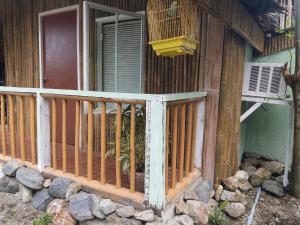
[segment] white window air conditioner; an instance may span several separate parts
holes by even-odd
[[[245,66],[244,76],[243,91],[243,96],[252,96],[265,97],[280,98],[285,97],[286,93],[286,84],[282,75],[281,74],[281,68],[284,64],[276,63],[246,63]]]

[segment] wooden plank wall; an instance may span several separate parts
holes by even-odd
[[[222,112],[219,108],[220,85],[223,57],[223,40],[224,22],[199,9],[199,44],[194,56],[182,56],[171,59],[169,58],[157,57],[145,39],[145,93],[176,93],[196,91],[207,91],[208,95],[206,106],[206,119],[203,161],[203,174],[206,179],[213,180],[214,174],[214,162],[217,136],[218,112]],[[82,0],[28,0],[24,1],[18,0],[2,0],[0,3],[6,9],[4,18],[4,24],[5,28],[4,32],[6,61],[7,85],[13,86],[32,87],[39,87],[38,42],[38,13],[74,4],[78,4],[82,5]],[[95,0],[99,3],[131,11],[141,11],[146,10],[146,0]],[[240,65],[244,63],[243,57],[236,58],[236,64]],[[235,98],[239,98],[239,94],[229,93],[236,95]],[[225,106],[221,101],[221,108]],[[233,40],[240,41],[239,37]],[[82,17],[82,9],[79,16]],[[235,71],[235,66],[231,71]],[[224,89],[222,95],[226,93]],[[227,145],[225,141],[222,145]],[[243,75],[242,71],[239,75]],[[80,28],[82,32],[82,26]]]
[[[265,39],[265,44],[264,51],[262,52],[257,52],[255,53],[259,56],[264,56],[277,53],[278,52],[292,48],[296,47],[295,46],[295,37],[293,34],[292,36],[284,34],[283,34],[268,38]]]
[[[217,136],[216,161],[215,167],[216,171],[215,181],[218,182],[223,178],[230,176],[232,176],[237,169],[240,134],[240,123],[241,101],[244,67],[244,63],[239,62],[244,62],[245,54],[245,41],[230,29],[226,29],[225,35],[224,46],[223,66],[220,93],[220,100]]]

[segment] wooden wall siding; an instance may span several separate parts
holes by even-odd
[[[193,0],[199,5],[207,10],[211,13],[216,16],[227,24],[227,26],[231,28],[240,35],[259,51],[263,51],[264,47],[264,34],[256,22],[253,18],[244,7],[238,0]]]
[[[238,36],[231,29],[226,29],[225,35],[224,46],[223,65],[220,92],[219,120],[218,125],[217,136],[216,159],[215,167],[216,171],[215,181],[218,182],[223,178],[233,175],[237,169],[238,157],[237,159],[238,154],[240,135],[240,123],[241,99],[243,79],[244,63],[245,52],[245,41]]]
[[[267,55],[274,54],[281,51],[295,47],[295,36],[289,36],[285,34],[284,34],[273,37],[265,39],[265,44],[264,51],[260,53],[261,52],[256,52],[257,55],[265,56]]]

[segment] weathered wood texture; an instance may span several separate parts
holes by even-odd
[[[220,92],[220,101],[217,136],[216,161],[215,166],[216,172],[215,181],[218,182],[223,178],[230,176],[237,170],[239,142],[240,138],[240,123],[241,99],[243,79],[244,63],[238,63],[244,61],[245,53],[245,41],[242,39],[231,30],[227,29],[225,33],[224,48],[223,65]]]
[[[253,18],[244,7],[238,0],[193,0],[199,5],[204,8],[224,22],[232,29],[240,35],[246,40],[254,46],[258,51],[263,51],[264,47],[264,34],[256,22]]]
[[[256,52],[256,55],[267,56],[265,55],[275,54],[275,53],[295,47],[295,36],[290,36],[285,34],[281,34],[270,38],[266,38],[265,40],[265,44],[264,51],[262,52]]]

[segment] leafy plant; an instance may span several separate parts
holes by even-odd
[[[46,213],[44,214],[40,217],[36,219],[33,221],[33,225],[50,225],[52,222],[52,216],[50,214]]]
[[[146,114],[145,107],[137,107],[135,115],[135,124],[136,122],[135,131],[135,155],[136,171],[140,172],[144,172],[145,162],[145,134]],[[122,167],[122,171],[128,175],[130,171],[130,141],[131,109],[131,105],[129,105],[123,109],[122,114],[121,125],[122,123],[121,132],[121,156],[120,158]],[[109,143],[108,152],[107,150],[106,157],[113,156],[115,159],[116,155],[116,144],[115,140]],[[116,130],[117,124],[117,118],[115,118],[114,123],[114,130]]]
[[[213,212],[209,216],[209,224],[212,225],[230,225],[229,221],[228,220],[225,216],[223,212],[222,212],[224,209],[229,203],[228,201],[223,201],[225,202],[221,203],[219,207],[217,206],[215,207]]]

